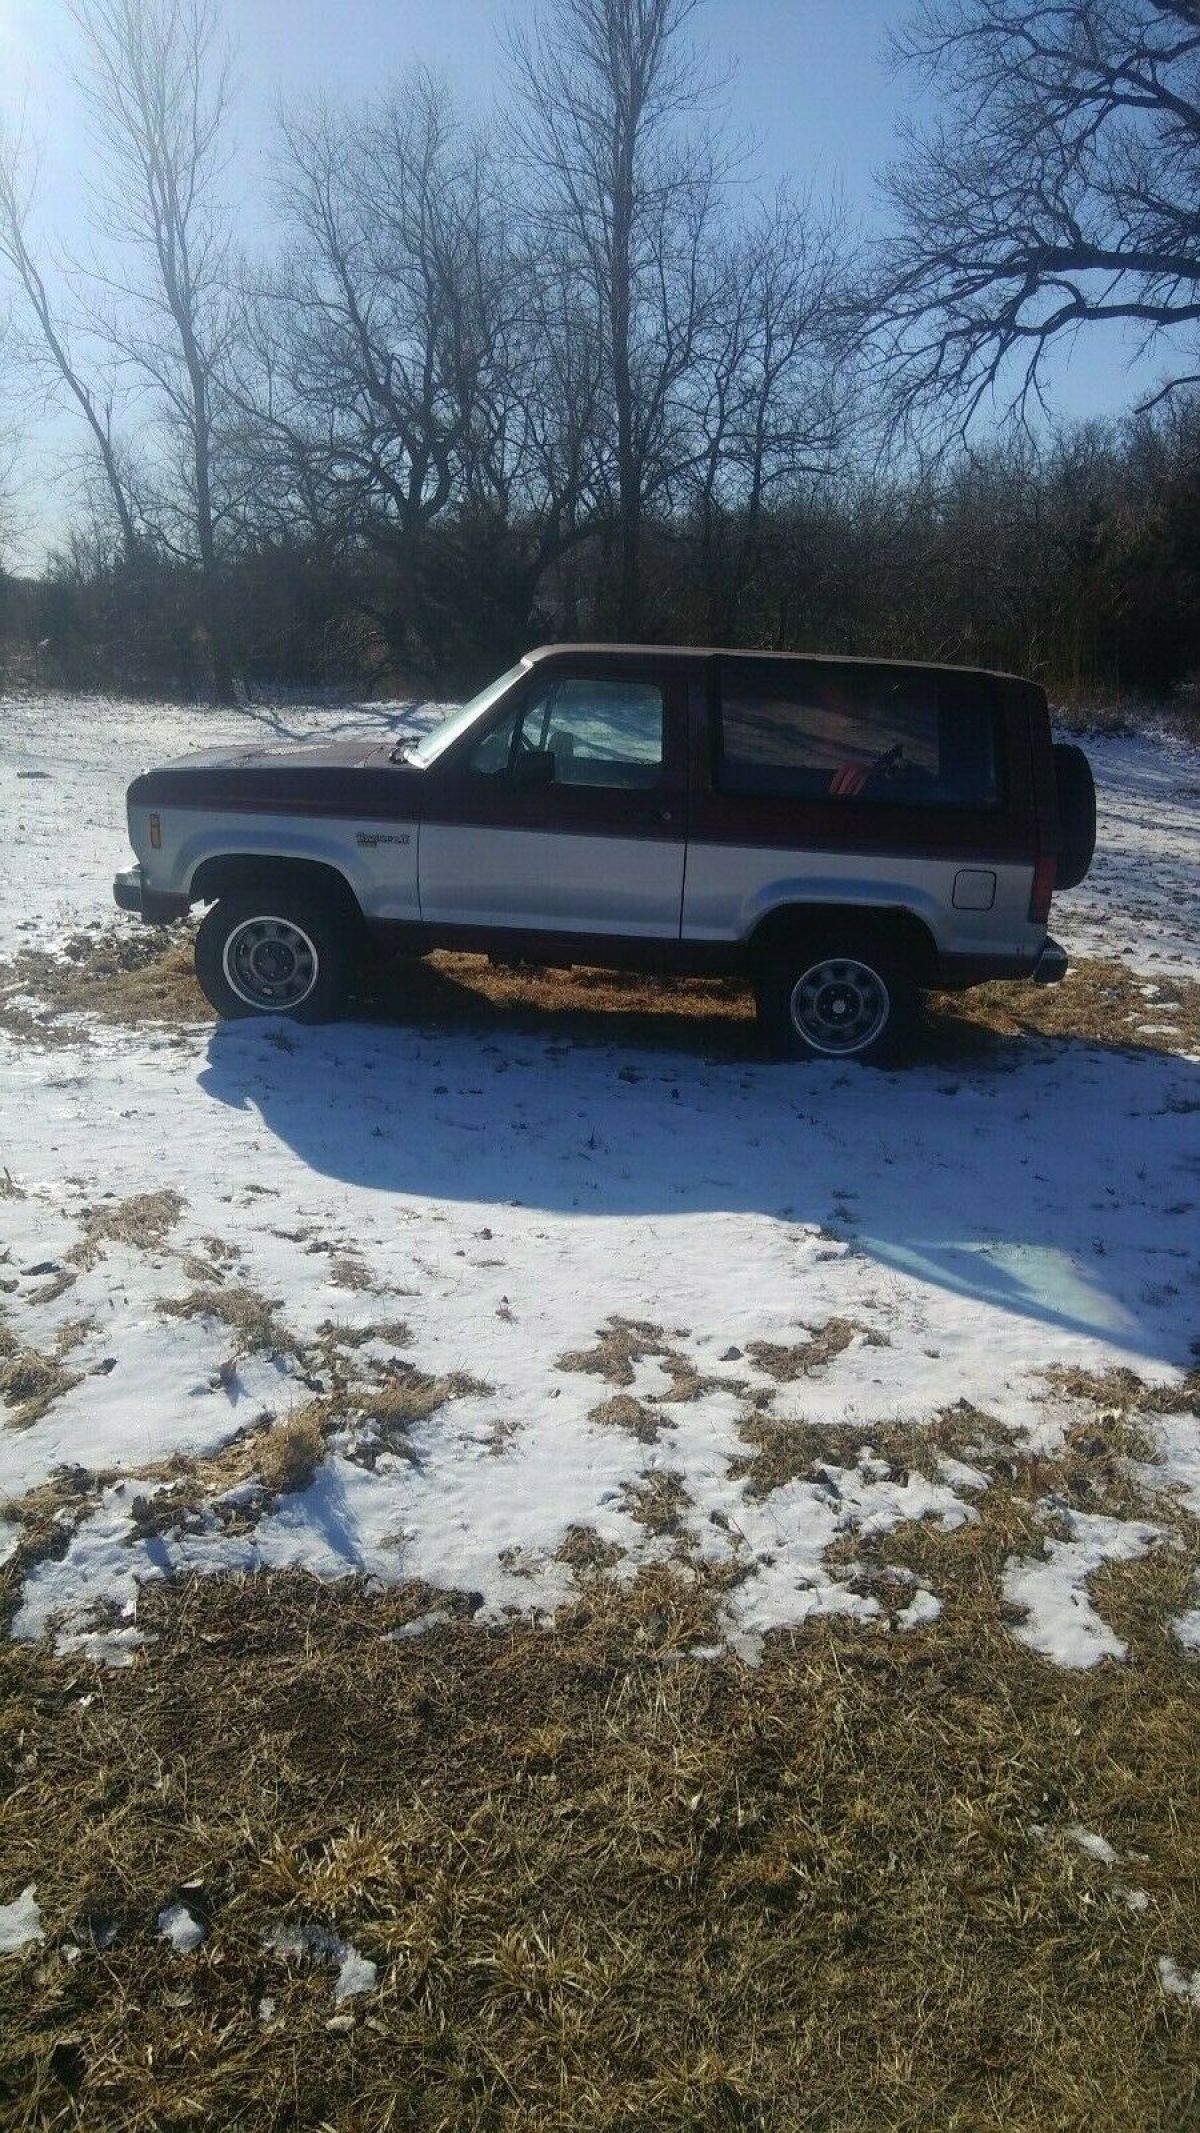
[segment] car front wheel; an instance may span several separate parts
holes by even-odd
[[[770,1047],[780,1056],[796,1059],[855,1060],[863,1064],[890,1065],[901,1057],[912,1036],[919,999],[917,984],[899,956],[875,942],[833,938],[792,945],[771,955],[762,967],[756,988],[759,1022]]]
[[[223,896],[202,921],[195,942],[196,977],[208,1001],[223,1019],[272,1014],[310,1023],[332,1019],[341,1011],[353,966],[353,946],[341,913],[318,899],[267,886],[261,890],[239,891]]]

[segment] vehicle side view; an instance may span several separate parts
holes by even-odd
[[[555,965],[586,964],[676,974],[743,974],[754,985],[763,1032],[783,1055],[887,1061],[903,1046],[923,987],[959,988],[995,978],[1060,980],[1067,957],[1046,932],[1052,892],[1083,880],[1095,846],[1095,794],[1083,752],[1052,743],[1045,693],[1032,682],[982,671],[901,663],[695,649],[564,645],[538,649],[429,734],[389,744],[365,741],[199,753],[137,777],[128,790],[129,835],[139,864],[116,877],[117,904],[158,922],[210,904],[195,940],[198,980],[219,1015],[325,1020],[341,1009],[364,945],[411,953],[451,947]]]

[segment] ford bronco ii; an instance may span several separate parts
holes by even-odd
[[[195,940],[198,981],[219,1015],[323,1020],[338,1013],[366,943],[410,953],[449,947],[548,964],[588,964],[666,973],[743,974],[754,985],[763,1029],[775,1048],[790,1056],[884,1061],[900,1048],[923,987],[958,988],[997,978],[1059,980],[1067,958],[1046,932],[1052,892],[1082,880],[1095,847],[1095,798],[1089,766],[1079,749],[1052,745],[1045,693],[1031,682],[984,671],[844,658],[618,646],[557,645],[532,652],[463,708],[421,737],[203,751],[135,778],[127,793],[130,837],[139,864],[116,878],[117,904],[159,922],[209,904]]]

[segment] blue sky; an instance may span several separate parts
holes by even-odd
[[[896,117],[912,108],[913,83],[892,77],[882,52],[887,31],[908,14],[907,0],[707,0],[697,16],[697,36],[719,71],[733,70],[727,97],[731,125],[757,140],[748,173],[768,186],[784,175],[821,193],[837,187],[851,210],[869,221],[877,214],[874,178],[892,150]],[[366,97],[419,61],[440,69],[462,102],[481,110],[503,91],[502,29],[506,19],[522,20],[528,10],[490,0],[223,0],[235,52],[237,153],[228,180],[242,241],[250,246],[269,230],[269,145],[277,101],[301,99],[319,90],[349,99]],[[10,114],[24,106],[28,130],[42,146],[40,201],[43,222],[77,252],[87,244],[86,202],[79,172],[85,159],[80,114],[65,66],[72,28],[59,0],[0,0],[0,107]],[[1054,365],[1054,403],[1067,415],[1108,414],[1130,403],[1152,374],[1142,365],[1131,376],[1121,336],[1113,331],[1085,336]],[[61,494],[26,474],[22,560],[35,562],[66,508]],[[44,420],[34,439],[38,466],[49,464],[63,425]]]

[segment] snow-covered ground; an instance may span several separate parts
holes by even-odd
[[[1098,836],[1096,859],[1084,884],[1054,902],[1053,928],[1066,946],[1076,955],[1114,957],[1148,974],[1200,977],[1200,866],[1197,845],[1200,820],[1200,751],[1169,734],[1145,739],[1094,737],[1083,741],[1097,780]]]
[[[1200,1327],[1200,1060],[1166,1052],[1015,1043],[975,1066],[885,1075],[563,1043],[555,1034],[489,1036],[418,1024],[304,1030],[244,1024],[151,1034],[105,1028],[46,1052],[0,1039],[0,1302],[11,1339],[59,1361],[65,1383],[39,1420],[0,1429],[0,1556],[19,1542],[19,1501],[67,1465],[97,1477],[65,1545],[26,1574],[14,1628],[127,1658],[136,1646],[138,1585],[179,1569],[300,1565],[331,1577],[351,1570],[480,1595],[480,1614],[553,1609],[575,1590],[568,1535],[590,1528],[626,1569],[680,1548],[745,1569],[726,1601],[727,1634],[751,1655],[763,1631],[826,1611],[878,1615],[886,1600],[829,1548],[928,1518],[950,1527],[975,1518],[995,1460],[1012,1440],[1052,1451],[1090,1407],[1053,1387],[1052,1366],[1131,1367],[1152,1384],[1177,1385]],[[142,762],[259,732],[266,717],[59,699],[0,703],[1,954],[108,915],[111,874],[126,861],[122,790]],[[1102,789],[1101,859],[1089,884],[1056,907],[1055,929],[1070,947],[1200,976],[1200,756],[1177,745],[1104,741],[1093,748]],[[1124,1652],[1087,1595],[1092,1572],[1157,1545],[1156,1527],[1046,1506],[1045,1555],[1010,1564],[1007,1591],[1028,1644],[1071,1665]],[[270,1415],[275,1429],[328,1390],[339,1367],[363,1389],[308,1485],[288,1495],[263,1491],[253,1469],[147,1521],[159,1461],[217,1455]],[[762,1493],[747,1484],[747,1415],[854,1428],[861,1448]],[[870,1436],[892,1422],[921,1427],[965,1402],[981,1416],[930,1478],[876,1451]],[[278,1340],[242,1357],[221,1316],[171,1313],[196,1291],[254,1291],[274,1306]],[[397,1440],[373,1416],[371,1386],[415,1371],[453,1382],[446,1398]],[[94,1237],[96,1210],[170,1191],[178,1210],[148,1246]],[[413,707],[269,715],[276,732],[412,728]],[[1164,1412],[1157,1484],[1196,1488],[1198,1425]],[[903,1579],[889,1609],[902,1630],[935,1618],[939,1596]],[[670,1531],[646,1512],[653,1490],[672,1495]]]

